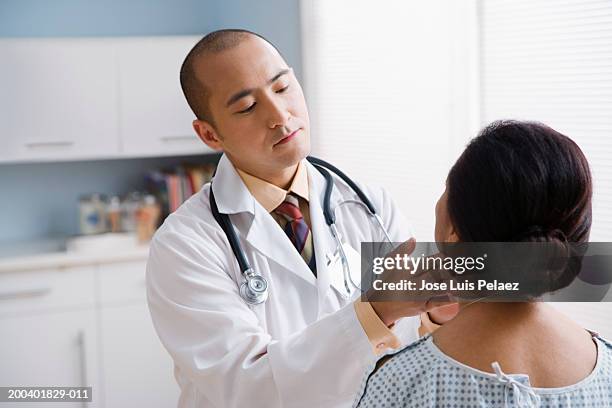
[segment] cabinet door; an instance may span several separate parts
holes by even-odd
[[[0,318],[0,336],[2,343],[0,350],[0,386],[58,386],[71,387],[92,386],[92,403],[56,402],[43,403],[39,402],[2,403],[1,406],[22,408],[59,407],[73,408],[81,406],[98,407],[101,396],[101,390],[98,386],[98,364],[95,313],[93,309],[86,310],[40,314],[36,315]]]
[[[192,128],[192,122],[195,117],[184,98],[180,85],[179,75],[181,64],[189,51],[200,37],[153,37],[126,39],[118,42],[118,52],[120,87],[120,130],[123,154],[129,156],[188,154],[195,154],[211,152],[199,139]]]
[[[146,304],[140,302],[136,304],[103,307],[101,311],[101,334],[104,381],[104,399],[106,408],[140,407],[163,408],[176,406],[179,395],[179,389],[173,377],[173,364],[171,358],[161,344],[153,327]]]
[[[141,407],[169,407],[176,406],[180,392],[173,376],[173,363],[170,356],[163,347],[154,329],[146,302],[145,273],[146,265],[144,261],[99,265],[98,275],[100,302],[100,320],[102,356],[102,367],[104,375],[105,408],[120,408],[128,406]]]
[[[51,268],[29,271],[20,271],[0,273],[0,318],[21,315],[30,315],[65,310],[72,310],[88,308],[93,308],[95,304],[95,268],[91,266],[80,266],[63,269],[59,268]]]
[[[117,154],[119,146],[118,133],[117,85],[115,49],[110,39],[2,39],[0,43],[0,126],[0,138],[2,145],[0,152],[0,161],[8,161],[74,159],[107,157]]]

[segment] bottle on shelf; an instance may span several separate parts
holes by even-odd
[[[84,235],[100,234],[107,231],[106,214],[106,196],[99,193],[94,193],[92,194],[84,195],[79,198],[79,219],[80,233]]]

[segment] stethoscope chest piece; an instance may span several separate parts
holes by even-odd
[[[262,303],[266,301],[268,297],[268,285],[267,280],[260,275],[254,274],[252,271],[251,274],[247,274],[247,276],[240,286],[240,295],[248,304],[253,305],[257,305]]]

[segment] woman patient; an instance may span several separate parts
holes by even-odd
[[[536,301],[508,303],[467,301],[461,304],[458,315],[436,331],[396,353],[383,365],[365,379],[354,405],[361,407],[527,407],[612,406],[612,343],[584,329],[545,303]],[[468,146],[449,173],[445,191],[437,203],[435,237],[438,242],[474,242],[553,241],[584,242],[588,240],[591,223],[591,205],[592,183],[588,164],[580,148],[567,137],[542,124],[506,121],[493,123],[482,131]],[[576,276],[559,276],[555,290],[567,286]]]

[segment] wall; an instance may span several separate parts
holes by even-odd
[[[132,160],[105,160],[82,162],[50,163],[29,163],[6,165],[0,165],[0,187],[2,191],[0,203],[0,223],[4,226],[0,230],[0,244],[4,241],[18,241],[60,238],[78,233],[78,201],[80,196],[94,192],[110,195],[123,194],[136,190],[142,190],[144,186],[143,179],[148,170],[171,168],[182,162],[193,163],[201,163],[207,161],[207,157],[190,156],[179,158],[152,158]]]
[[[74,37],[180,35],[204,34],[215,29],[231,27],[250,29],[263,35],[275,43],[301,78],[301,64],[299,0],[116,0],[94,1],[72,0],[0,0],[0,37]],[[147,169],[168,166],[181,162],[180,158],[140,159],[66,163],[8,164],[0,165],[0,246],[22,241],[38,240],[75,234],[78,230],[77,211],[78,196],[90,192],[121,193],[142,187],[142,176]]]
[[[243,28],[258,32],[273,42],[283,53],[288,62],[301,74],[301,54],[299,0],[120,0],[88,1],[78,0],[0,0],[0,37],[62,37],[115,36],[182,35],[203,34],[219,28]]]

